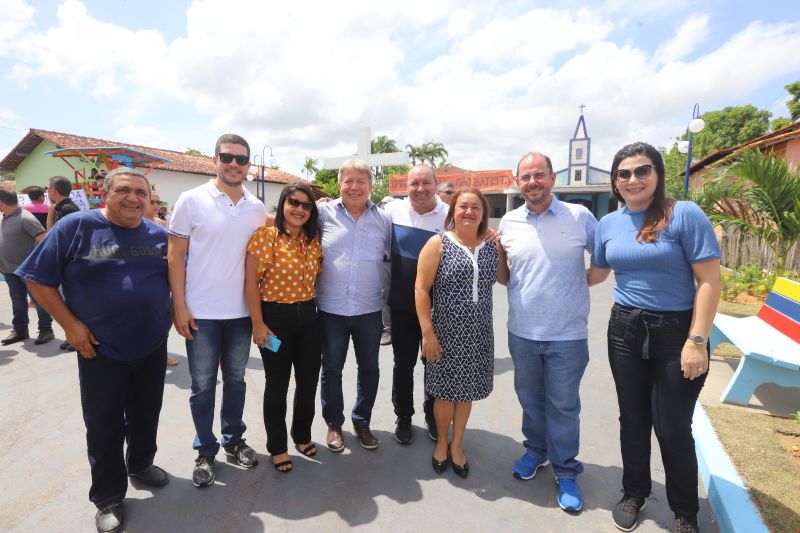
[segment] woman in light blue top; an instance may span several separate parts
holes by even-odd
[[[620,435],[623,464],[623,497],[611,512],[615,525],[623,531],[632,531],[651,491],[650,462],[651,431],[655,429],[665,470],[667,499],[676,518],[675,531],[697,532],[698,493],[697,488],[697,464],[691,428],[694,405],[705,380],[709,362],[707,339],[720,296],[720,251],[710,220],[694,202],[669,200],[665,191],[665,169],[661,154],[649,144],[635,143],[623,147],[614,157],[611,169],[613,194],[626,206],[603,217],[598,226],[589,274],[589,285],[604,281],[613,268],[616,280],[615,299],[608,328],[609,361],[616,387],[620,412]]]

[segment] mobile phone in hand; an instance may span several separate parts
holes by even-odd
[[[280,348],[281,340],[276,337],[272,335],[268,335],[269,342],[264,342],[263,347],[271,351],[276,352]],[[270,344],[271,341],[271,346]]]

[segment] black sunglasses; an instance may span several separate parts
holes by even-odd
[[[627,182],[633,176],[640,180],[650,177],[653,168],[653,164],[646,164],[637,167],[632,170],[626,169],[620,169],[615,171],[615,177],[618,181]]]
[[[235,159],[238,165],[241,166],[247,165],[249,161],[249,157],[244,155],[236,155],[228,153],[222,153],[222,152],[217,155],[222,163],[227,164],[231,163]]]
[[[310,212],[313,208],[314,204],[313,202],[304,202],[299,200],[292,197],[287,197],[286,200],[289,205],[294,208],[301,207],[305,210]]]

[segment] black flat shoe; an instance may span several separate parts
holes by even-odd
[[[441,474],[447,469],[449,462],[449,458],[447,458],[443,461],[439,461],[434,457],[431,458],[432,463],[432,467],[437,474]]]
[[[463,464],[465,465],[457,465],[453,460],[452,467],[455,473],[462,478],[467,479],[469,472],[469,465],[468,461]]]

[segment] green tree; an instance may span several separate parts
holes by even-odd
[[[768,133],[771,113],[748,104],[743,106],[727,107],[721,110],[706,112],[701,117],[705,122],[705,126],[702,131],[694,135],[693,144],[693,159],[700,159],[716,151],[738,145]],[[688,139],[688,134],[684,133],[681,138],[685,140]]]
[[[789,92],[792,97],[788,103],[787,101],[787,106],[790,112],[791,120],[794,121],[800,119],[800,79],[784,87]]]
[[[200,150],[190,147],[188,147],[184,152],[185,154],[195,156],[199,156],[208,157],[207,155]]]
[[[770,124],[770,131],[775,131],[783,128],[791,124],[793,122],[789,118],[785,117],[779,117],[772,120]]]
[[[340,194],[338,183],[338,171],[334,169],[322,169],[315,172],[314,183],[320,185],[323,191],[327,194],[334,197],[338,197]]]
[[[800,171],[789,166],[785,159],[772,153],[766,155],[757,149],[749,149],[742,152],[738,160],[723,169],[696,197],[698,202],[710,216],[711,220],[726,226],[733,226],[771,246],[776,274],[781,277],[785,271],[785,259],[789,250],[800,238]]]
[[[303,169],[300,171],[306,174],[306,179],[311,180],[313,175],[318,171],[318,160],[310,157],[306,157],[304,162]]]
[[[659,148],[665,163],[665,183],[668,196],[677,199],[683,199],[684,181],[683,173],[685,173],[686,155],[679,152],[677,148],[677,143],[674,143],[669,149],[662,147]]]

